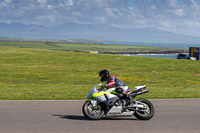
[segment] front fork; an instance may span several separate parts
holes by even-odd
[[[110,111],[109,110],[109,106],[106,106],[109,104],[105,102],[101,102],[101,103],[95,99],[89,99],[88,101],[91,103],[92,107],[92,109],[95,109],[93,110],[97,109],[98,111],[98,106],[96,105],[100,104],[101,108],[106,112],[108,112],[106,110]],[[107,107],[108,107],[108,108],[107,109]]]
[[[97,106],[98,101],[95,99],[89,99],[91,100],[86,100],[88,101],[92,104],[92,108],[93,107]]]

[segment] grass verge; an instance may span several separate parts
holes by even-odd
[[[200,98],[200,62],[198,61],[180,60],[156,58],[127,56],[109,55],[97,54],[79,53],[59,51],[55,51],[32,49],[4,47],[0,47],[0,100],[35,100],[66,99],[85,99],[88,92],[96,83],[99,83],[98,72],[103,69],[108,69],[113,74],[117,76],[127,84],[132,91],[134,87],[143,83],[147,85],[150,90],[150,92],[142,96],[144,98]]]

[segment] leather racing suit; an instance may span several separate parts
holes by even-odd
[[[129,87],[122,82],[119,78],[113,75],[110,75],[110,76],[107,81],[106,85],[105,85],[107,89],[114,87],[114,88],[118,88],[118,87],[122,88],[122,93],[125,94],[128,92],[130,92],[130,91]]]
[[[113,75],[110,75],[107,80],[107,83],[103,86],[102,90],[104,88],[110,89],[108,88],[116,88],[116,91],[119,93],[118,96],[119,98],[122,94],[122,96],[125,95],[126,95],[126,93],[130,92],[130,91],[129,87],[124,84],[119,78]],[[110,108],[109,107],[108,101],[106,101],[108,100],[104,101],[104,103],[106,107],[106,113],[105,111],[106,115],[108,113]],[[120,92],[117,91],[120,87]]]

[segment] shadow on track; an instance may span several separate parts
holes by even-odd
[[[88,119],[83,116],[73,115],[51,115],[53,116],[57,116],[64,119],[77,120],[86,120]]]
[[[76,115],[53,115],[51,116],[56,116],[62,118],[63,119],[78,120],[90,120],[86,118],[87,117]],[[99,120],[137,120],[139,119],[128,117],[130,118],[124,117],[114,117],[116,118],[112,117],[113,118],[109,117],[111,118],[104,118],[106,117],[103,118]]]

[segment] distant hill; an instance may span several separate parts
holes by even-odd
[[[46,38],[49,39],[56,39],[54,40],[60,39],[64,40],[80,38],[83,39],[91,40],[114,41],[120,41],[141,42],[150,42],[171,43],[196,43],[200,42],[200,37],[196,37],[178,34],[161,30],[159,29],[149,27],[141,28],[120,28],[109,25],[99,24],[85,24],[69,23],[52,27],[46,27],[38,25],[27,25],[16,23],[9,24],[1,23],[0,24],[0,36],[2,36],[12,38],[23,38],[38,39],[42,39]]]
[[[90,44],[103,44],[106,42],[95,40],[79,39],[70,39],[66,40],[56,39],[38,39],[22,38],[17,38],[1,37],[0,35],[0,40],[3,41],[29,41],[44,42],[52,42],[67,43],[79,43],[83,44],[81,43]]]

